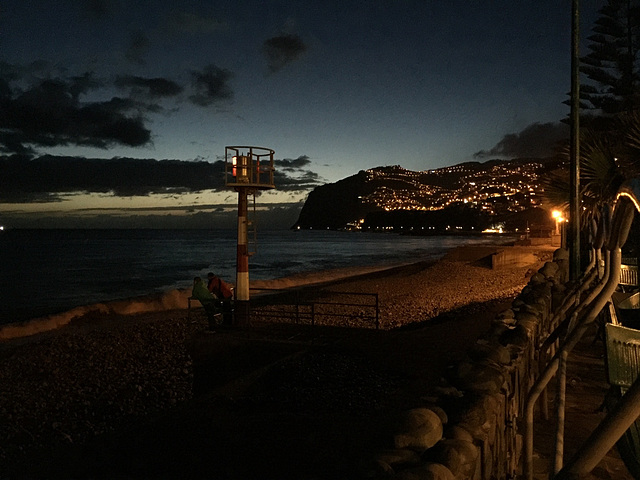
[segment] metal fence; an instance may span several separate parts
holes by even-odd
[[[289,323],[307,325],[317,325],[362,328],[379,328],[379,301],[377,293],[362,293],[331,291],[264,289],[252,289],[251,312],[251,320],[278,323]]]

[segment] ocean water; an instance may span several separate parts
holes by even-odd
[[[17,322],[65,311],[77,306],[147,295],[178,288],[190,288],[194,276],[206,277],[207,271],[213,271],[227,281],[235,283],[237,233],[233,230],[43,230],[7,230],[0,233],[0,324]],[[497,243],[496,236],[459,236],[425,237],[375,233],[324,231],[282,231],[259,231],[255,253],[249,260],[250,280],[267,280],[335,269],[352,269],[356,274],[359,268],[377,265],[390,265],[441,258],[450,249],[463,244]]]

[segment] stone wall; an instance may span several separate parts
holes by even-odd
[[[404,412],[389,423],[393,426],[386,432],[390,448],[376,453],[363,464],[363,477],[371,478],[459,480],[466,479],[479,480],[515,478],[523,446],[523,432],[518,430],[529,390],[538,372],[537,347],[549,332],[553,309],[562,299],[568,276],[568,252],[559,248],[554,254],[553,261],[547,263],[536,273],[508,309],[496,317],[490,330],[467,352],[466,359],[451,367],[446,378],[433,391],[421,407]]]

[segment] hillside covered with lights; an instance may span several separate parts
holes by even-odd
[[[548,213],[540,209],[543,190],[540,179],[546,174],[560,166],[557,159],[517,159],[506,161],[469,162],[433,170],[421,171],[410,171],[398,165],[372,168],[334,183],[319,186],[310,193],[293,228],[298,229],[342,229],[382,231],[387,230],[432,234],[458,231],[471,232],[499,226],[510,231],[518,231],[533,223],[538,224],[547,222]]]

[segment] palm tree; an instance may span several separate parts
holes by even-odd
[[[636,113],[611,119],[608,129],[592,128],[584,129],[581,133],[580,172],[581,198],[583,226],[599,216],[600,205],[614,202],[620,185],[626,180],[640,175],[640,117]],[[549,204],[566,209],[569,204],[569,182],[568,169],[562,169],[549,176],[544,183],[545,198]],[[564,148],[563,154],[566,158],[566,165],[569,161],[568,148]]]

